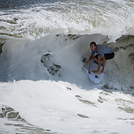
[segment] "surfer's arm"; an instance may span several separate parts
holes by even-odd
[[[102,57],[103,61],[103,67],[101,71],[101,73],[103,73],[105,68],[106,61],[105,56]]]
[[[94,57],[92,54],[87,62],[87,65]]]

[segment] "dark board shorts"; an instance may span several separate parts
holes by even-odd
[[[114,52],[110,54],[104,54],[106,60],[108,60],[114,58],[114,54],[115,56]],[[99,54],[95,56],[98,60],[98,56]]]

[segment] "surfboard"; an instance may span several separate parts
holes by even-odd
[[[95,83],[99,83],[103,78],[103,74],[105,73],[97,74],[96,74],[91,71],[99,69],[98,68],[98,63],[97,62],[93,62],[93,64],[92,62],[89,68],[88,75],[90,80]],[[103,65],[102,63],[101,66],[101,70],[103,66]]]

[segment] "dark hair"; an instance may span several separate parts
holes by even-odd
[[[94,41],[90,43],[90,46],[94,44],[96,47],[96,43]]]

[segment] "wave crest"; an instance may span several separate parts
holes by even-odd
[[[66,2],[68,1],[61,2],[47,3],[40,5],[36,5],[31,8],[21,9],[20,10],[16,9],[1,11],[0,14],[0,21],[1,25],[0,30],[0,35],[4,35],[22,38],[37,38],[43,36],[47,33],[51,33],[80,34],[93,34],[98,33],[103,35],[107,35],[111,40],[111,41],[115,41],[115,40],[123,35],[129,35],[129,34],[133,35],[134,33],[134,15],[132,14],[133,10],[134,3],[129,1],[127,3],[123,0],[121,2],[109,1],[110,2],[100,1],[92,1],[94,2],[89,1],[85,2],[86,1],[72,1]]]

